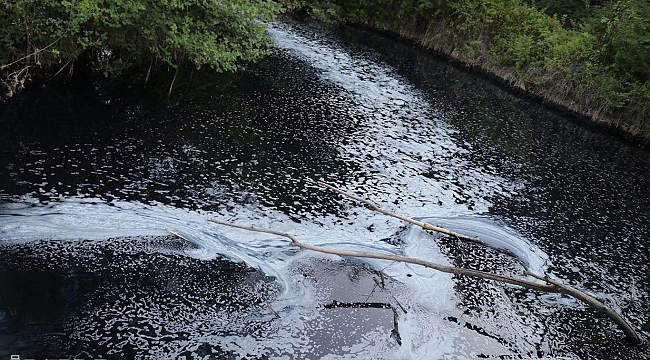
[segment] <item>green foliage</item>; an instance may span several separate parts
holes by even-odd
[[[596,35],[600,45],[599,50],[602,65],[608,66],[620,76],[629,81],[636,81],[647,82],[650,78],[650,3],[643,1],[635,1],[626,0],[609,3],[605,6],[597,8],[587,24],[587,30]]]
[[[549,16],[562,20],[563,24],[574,27],[572,26],[582,23],[586,17],[588,17],[593,6],[597,6],[605,1],[601,0],[597,0],[593,1],[587,0],[536,0],[531,2],[531,4]]]
[[[482,67],[493,73],[500,74],[523,87],[600,120],[605,120],[650,139],[650,121],[647,117],[650,110],[650,2],[629,0],[608,1],[598,0],[323,0],[312,5],[317,7],[326,2],[330,8],[339,8],[336,18],[359,23],[365,23],[411,36],[427,46],[446,50],[464,62]]]
[[[24,57],[45,66],[71,60],[79,60],[82,56],[106,73],[111,73],[132,65],[153,62],[175,67],[186,61],[198,67],[209,66],[218,71],[234,70],[246,62],[255,60],[267,52],[269,41],[265,34],[265,22],[272,21],[282,8],[280,4],[271,0],[227,0],[223,1],[199,0],[2,0],[0,10],[0,63],[8,64]]]

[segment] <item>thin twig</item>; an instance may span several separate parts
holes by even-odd
[[[404,313],[404,314],[408,314],[408,312],[405,308],[398,300],[393,294],[390,294],[393,298],[399,307]]]
[[[274,310],[268,302],[267,300],[264,300],[265,305],[272,311],[277,318],[281,318],[281,317],[278,313],[278,312]]]
[[[63,69],[69,65],[73,60],[72,59],[70,60],[58,70],[55,74],[50,77],[50,80],[57,76],[62,70],[63,72]]]
[[[318,181],[317,183],[322,186],[346,196],[359,201],[367,205],[371,209],[390,216],[416,225],[426,230],[430,230],[453,236],[457,237],[463,240],[485,244],[477,238],[458,233],[445,228],[439,227],[412,219],[381,208],[371,201],[350,193],[344,191],[322,181]]]
[[[168,98],[169,98],[172,92],[175,81],[178,74],[179,69],[178,66],[175,70],[174,76],[170,85],[168,93]]]
[[[366,303],[372,295],[377,287],[377,285],[373,285],[373,287],[371,291],[368,295],[365,300]],[[378,284],[377,280],[373,276],[373,278],[377,284]]]
[[[406,314],[408,313],[406,310],[398,300],[393,294],[389,292],[389,294],[395,301],[402,311]],[[379,281],[376,277],[373,277],[373,280],[378,287],[383,290],[387,290],[386,289]],[[373,292],[375,288],[373,285]]]
[[[32,56],[36,55],[52,46],[60,40],[63,36],[41,49],[38,49],[33,52],[22,57],[18,59],[11,63],[1,66],[0,65],[0,70],[10,67],[15,64],[18,63],[23,60],[27,59]]]
[[[251,263],[242,257],[231,250],[227,249],[226,251],[228,252],[239,259],[247,265],[252,268],[256,270],[256,271],[260,271],[259,267],[256,266]]]
[[[377,286],[381,289],[385,289],[384,285],[381,283],[380,282],[376,277],[373,277],[373,280]]]
[[[145,88],[148,83],[152,67],[153,63],[153,60],[151,60],[149,68],[146,75],[144,87],[145,85]]]

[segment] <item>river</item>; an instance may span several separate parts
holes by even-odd
[[[405,43],[354,28],[327,26],[309,21],[285,19],[269,27],[277,45],[270,56],[240,73],[220,75],[192,71],[167,102],[138,84],[80,81],[27,90],[0,109],[0,358],[11,357],[186,359],[232,358],[331,359],[471,359],[478,358],[614,359],[649,358],[650,312],[650,155],[533,101],[512,94],[484,78]],[[566,296],[533,292],[507,285],[435,272],[414,266],[375,260],[365,261],[296,250],[285,238],[224,227],[206,221],[213,218],[289,232],[308,244],[401,254],[441,263],[518,275],[522,271],[512,260],[488,250],[414,228],[315,185],[319,179],[370,199],[389,210],[475,236],[520,255],[534,271],[547,273],[598,298],[622,313],[642,336],[642,345],[628,346],[621,331],[610,320]],[[327,306],[334,302],[390,304],[398,315],[398,328],[394,329],[394,311],[384,307],[352,308]],[[376,287],[379,271],[386,288]],[[190,241],[168,234],[167,228]]]

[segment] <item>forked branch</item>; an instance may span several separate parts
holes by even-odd
[[[383,209],[371,201],[347,192],[327,183],[320,181],[316,182],[321,186],[366,204],[370,209],[410,223],[420,227],[425,230],[429,230],[452,236],[458,239],[483,246],[512,257],[527,271],[528,267],[524,260],[515,255],[511,250],[495,247],[486,243],[478,237],[472,237],[441,227],[417,220]]]

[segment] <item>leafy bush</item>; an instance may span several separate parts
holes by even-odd
[[[108,74],[136,64],[153,62],[173,67],[185,62],[191,63],[197,67],[209,66],[218,71],[234,70],[246,62],[257,59],[268,51],[268,40],[265,34],[265,22],[272,21],[282,8],[280,4],[271,0],[63,0],[18,0],[3,2],[0,6],[0,62],[6,75],[32,65],[48,66],[84,59]]]
[[[627,0],[612,2],[602,7],[596,8],[593,15],[587,22],[587,30],[598,38],[602,66],[608,66],[619,75],[626,78],[630,81],[638,81],[645,82],[650,79],[650,4],[646,1],[634,1]]]

